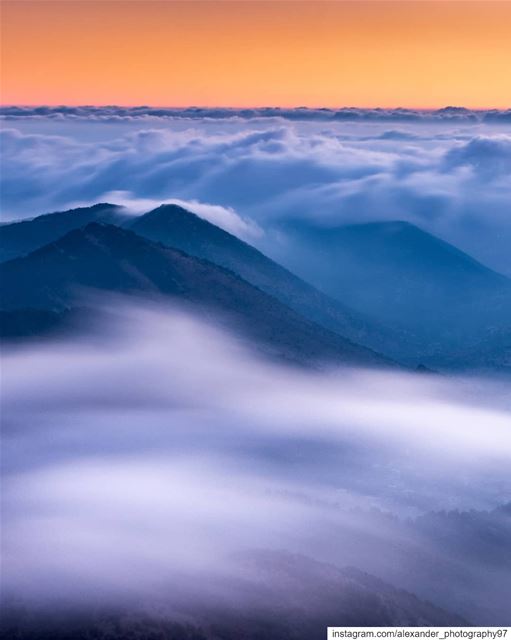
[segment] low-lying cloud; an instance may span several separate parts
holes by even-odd
[[[320,373],[291,369],[259,359],[240,340],[173,307],[130,306],[116,298],[108,301],[108,340],[99,333],[79,342],[49,342],[5,351],[3,366],[3,592],[43,601],[59,598],[90,602],[96,597],[117,599],[160,592],[163,584],[185,584],[184,575],[207,588],[210,576],[241,575],[233,557],[251,548],[283,549],[342,566],[352,564],[427,597],[436,592],[437,603],[447,607],[456,601],[456,581],[449,583],[453,554],[435,534],[422,534],[404,518],[440,509],[492,509],[505,503],[511,493],[506,463],[511,453],[511,418],[508,394],[499,381],[348,370]],[[505,569],[486,575],[470,542],[460,537],[458,547],[466,574],[476,573],[480,589],[501,589]],[[431,556],[447,577],[441,589],[427,577]]]

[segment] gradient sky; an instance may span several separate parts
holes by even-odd
[[[1,99],[3,104],[141,104],[179,106],[199,105],[206,106],[399,106],[425,108],[458,105],[476,108],[511,106],[511,2],[438,0],[389,2],[380,1],[323,2],[315,0],[276,2],[93,0],[45,1],[8,0],[2,2],[2,74]]]

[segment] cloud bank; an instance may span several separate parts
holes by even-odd
[[[27,118],[84,119],[109,120],[154,118],[171,119],[230,119],[237,118],[247,120],[259,118],[279,118],[287,120],[347,121],[450,122],[467,122],[506,123],[511,122],[511,109],[501,110],[496,109],[478,110],[450,106],[435,110],[420,110],[404,108],[381,108],[367,109],[352,107],[346,107],[337,109],[323,108],[316,109],[303,107],[295,108],[286,108],[268,107],[239,109],[231,108],[205,108],[201,107],[179,108],[163,108],[143,106],[132,107],[112,106],[40,106],[34,107],[13,105],[0,107],[0,115],[6,119]]]
[[[357,123],[265,119],[208,119],[203,114],[193,119],[138,121],[119,124],[93,121],[92,115],[82,122],[54,120],[51,109],[41,108],[36,122],[27,118],[8,123],[1,133],[3,150],[1,183],[3,219],[26,217],[79,204],[109,200],[129,203],[138,211],[166,201],[177,201],[235,233],[270,250],[278,237],[273,231],[283,222],[306,218],[320,225],[399,219],[409,221],[461,247],[500,271],[511,273],[508,247],[511,242],[511,132],[505,124],[490,124],[467,118],[466,110],[443,110],[442,122],[395,121],[390,129],[386,122],[363,120]],[[87,113],[104,113],[101,108],[86,108]]]
[[[505,579],[506,549],[492,537],[492,563],[482,556],[481,544],[488,526],[483,519],[446,529],[458,547],[454,553],[445,541],[446,530],[437,521],[429,532],[428,520],[406,520],[434,509],[491,509],[507,501],[510,489],[506,463],[511,452],[511,420],[506,389],[496,381],[444,379],[398,374],[351,371],[318,374],[288,369],[256,358],[237,340],[174,307],[131,307],[117,299],[106,301],[111,324],[107,343],[99,333],[80,343],[63,341],[5,352],[2,390],[4,411],[2,517],[3,593],[35,601],[112,602],[136,597],[170,597],[190,584],[213,588],[221,576],[247,577],[232,558],[254,547],[300,553],[341,566],[352,564],[449,607],[471,589],[479,596],[478,607],[506,611],[498,592]],[[453,563],[463,566],[464,585],[460,592]],[[477,545],[474,552],[470,529],[475,526]],[[437,569],[431,579],[431,562]]]

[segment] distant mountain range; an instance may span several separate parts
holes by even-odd
[[[179,206],[166,204],[138,217],[128,216],[121,207],[105,203],[94,206],[40,216],[31,220],[0,225],[2,286],[3,336],[21,336],[46,330],[71,314],[78,303],[75,292],[81,288],[163,295],[212,306],[238,319],[245,315],[245,333],[250,324],[259,326],[259,335],[268,344],[278,342],[292,359],[324,358],[355,363],[384,362],[374,351],[414,367],[421,363],[433,367],[479,367],[508,370],[511,350],[511,280],[489,269],[460,250],[406,222],[390,222],[353,225],[326,229],[303,223],[285,227],[287,253],[273,252],[290,267],[290,271],[242,240]],[[173,269],[185,264],[183,252],[189,257],[187,277],[181,270],[177,285]],[[205,269],[216,285],[208,290],[199,281]],[[243,302],[240,297],[241,281],[245,287]],[[246,319],[253,313],[252,324]]]

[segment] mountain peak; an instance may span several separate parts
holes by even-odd
[[[226,250],[252,254],[253,259],[259,252],[253,247],[229,232],[188,210],[176,204],[164,204],[136,218],[128,227],[137,234],[170,247],[176,248],[198,257],[204,258],[231,269],[230,265],[218,262],[218,251],[225,252]]]
[[[315,226],[311,223],[295,225],[286,230],[293,246],[293,252],[288,262],[291,269],[309,279],[327,294],[344,302],[359,313],[396,329],[410,331],[414,337],[410,344],[410,353],[415,353],[414,340],[420,346],[422,355],[447,347],[452,349],[456,340],[476,335],[480,328],[501,326],[511,305],[511,280],[492,270],[458,248],[412,223],[402,220],[391,220],[346,225],[329,228]],[[399,352],[409,348],[404,341]]]
[[[411,222],[403,220],[390,220],[348,224],[332,227],[317,227],[307,224],[289,228],[290,235],[301,243],[332,252],[339,261],[344,257],[350,257],[350,268],[354,259],[367,261],[374,266],[376,271],[388,267],[389,263],[400,267],[402,275],[418,269],[425,269],[438,273],[447,267],[465,275],[472,274],[503,283],[507,278],[487,267],[463,251]]]
[[[219,236],[230,237],[235,237],[229,232],[191,211],[177,204],[163,204],[138,217],[133,223],[131,227],[139,231],[153,225],[185,225],[189,228],[201,228],[202,232],[214,233]]]
[[[197,215],[181,206],[174,203],[164,203],[155,208],[145,215],[150,215],[158,213],[179,213],[196,216]]]
[[[65,210],[60,210],[17,221],[12,221],[10,224],[26,223],[38,221],[56,220],[62,216],[66,217],[83,215],[87,213],[96,214],[99,212],[112,212],[123,209],[120,205],[118,205],[106,202],[100,202],[91,205],[75,207]]]

